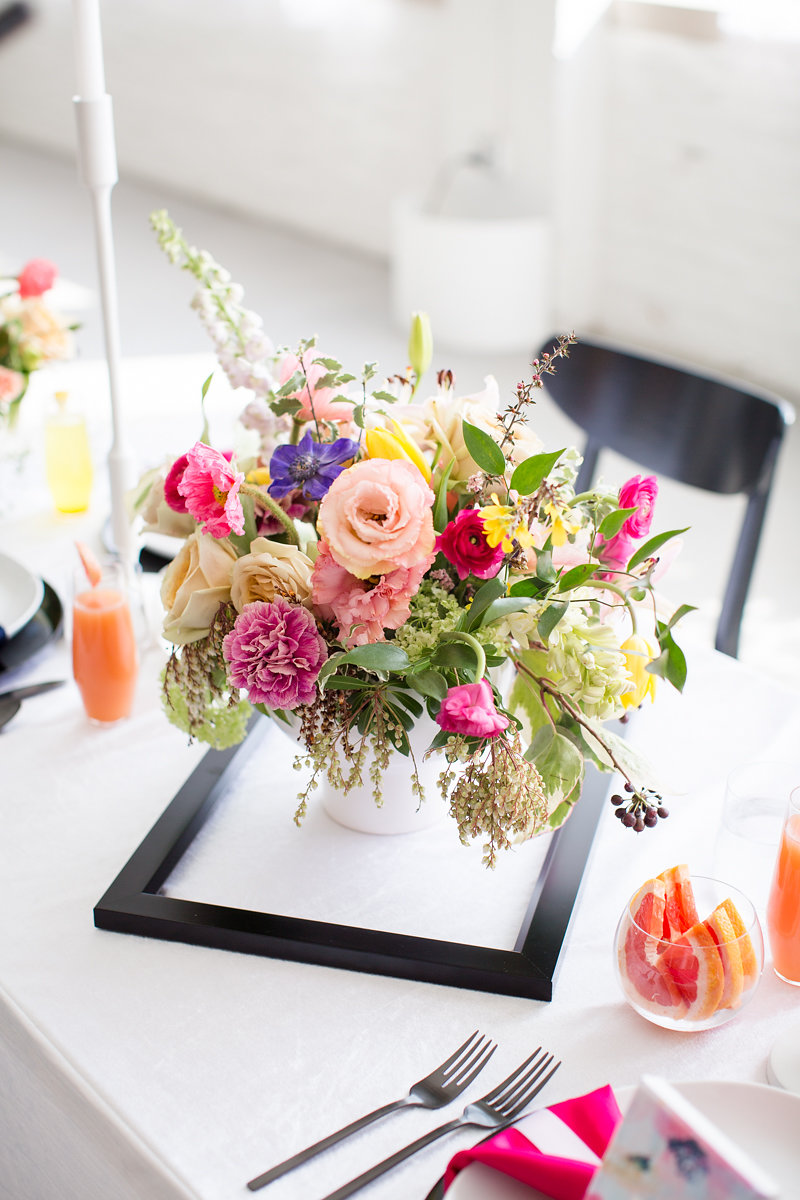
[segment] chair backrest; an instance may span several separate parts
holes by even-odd
[[[723,600],[715,641],[716,648],[736,658],[742,617],[780,446],[786,429],[795,412],[787,402],[687,368],[652,359],[597,341],[580,338],[554,375],[545,375],[545,390],[561,410],[587,433],[583,461],[577,484],[578,490],[586,490],[593,480],[600,451],[606,447],[672,480],[720,494],[746,494],[748,501]],[[544,344],[542,350],[551,351],[555,338]]]

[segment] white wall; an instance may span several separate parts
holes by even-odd
[[[555,301],[557,325],[597,333],[744,377],[798,398],[796,341],[800,309],[800,43],[727,37],[696,38],[608,23],[597,26],[568,61],[551,61],[553,0],[264,0],[120,0],[103,6],[108,86],[114,98],[121,171],[369,253],[387,254],[393,197],[426,184],[447,156],[484,137],[496,137],[507,161],[553,208],[557,237]],[[36,0],[37,20],[0,45],[0,133],[73,155],[71,14],[68,0]]]

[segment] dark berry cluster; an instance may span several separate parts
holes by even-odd
[[[615,816],[620,819],[622,825],[639,833],[645,829],[654,827],[658,822],[659,818],[663,819],[669,816],[669,812],[662,802],[662,797],[652,789],[646,788],[635,789],[631,784],[626,782],[625,791],[630,794],[626,797],[619,794],[612,795],[610,799],[615,809]]]

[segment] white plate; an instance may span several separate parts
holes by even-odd
[[[694,1081],[673,1086],[740,1146],[781,1188],[782,1200],[798,1200],[800,1196],[800,1097],[765,1085],[733,1082]],[[543,1194],[476,1163],[459,1174],[446,1194],[447,1200],[536,1200]],[[623,1112],[631,1100],[635,1089],[627,1086],[615,1092]]]
[[[11,638],[27,623],[40,607],[44,593],[44,585],[42,580],[35,576],[15,560],[0,552],[0,626],[5,632],[6,638]]]

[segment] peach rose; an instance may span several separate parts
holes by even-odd
[[[327,541],[334,560],[359,579],[385,574],[402,567],[410,568],[432,555],[435,541],[432,514],[434,495],[417,468],[406,460],[369,459],[356,463],[337,477],[321,503],[317,527]]]
[[[207,636],[219,605],[230,600],[231,577],[236,557],[233,547],[227,542],[196,531],[189,536],[178,554],[165,570],[161,588],[161,597],[166,613],[163,631],[165,639],[177,645],[192,643]]]

